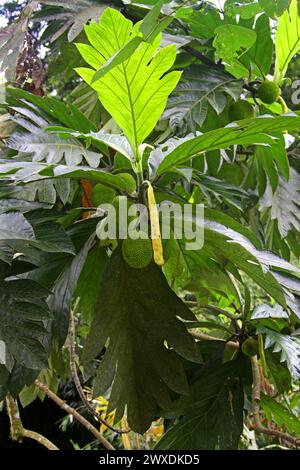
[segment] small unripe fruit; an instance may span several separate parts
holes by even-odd
[[[91,197],[92,199],[92,204],[95,208],[96,207],[102,204],[111,204],[115,196],[115,192],[113,189],[109,188],[106,186],[99,183],[100,184],[96,184],[92,191]]]
[[[250,337],[249,337],[242,343],[242,347],[241,348],[243,353],[246,355],[251,357],[257,355],[258,353],[258,344],[256,340],[254,338]]]
[[[152,246],[151,242],[149,238],[145,239],[139,239],[135,240],[129,239],[124,240],[122,246],[122,251],[123,257],[127,264],[132,268],[139,269],[147,267],[150,263],[152,259]]]
[[[229,111],[229,116],[232,121],[238,121],[240,120],[254,118],[255,116],[255,110],[252,104],[245,100],[241,99],[231,105]]]
[[[271,104],[277,101],[280,95],[280,89],[277,83],[270,81],[267,80],[262,83],[258,89],[257,96],[261,101],[267,104]]]

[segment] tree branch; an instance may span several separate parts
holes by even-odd
[[[37,379],[33,383],[41,390],[52,400],[61,408],[68,414],[72,415],[75,419],[94,435],[105,448],[109,450],[116,450],[110,443],[91,423],[78,413],[75,409],[70,406],[60,398],[53,392],[44,384]]]
[[[219,307],[213,305],[205,304],[199,304],[195,301],[185,300],[185,304],[191,307],[196,307],[200,308],[214,312],[218,314],[221,314],[232,320],[237,320],[242,318],[242,315],[237,315]]]
[[[11,439],[20,443],[23,441],[23,438],[28,438],[36,441],[45,447],[49,450],[60,450],[52,442],[42,435],[34,431],[28,430],[24,428],[21,420],[18,406],[17,401],[13,399],[12,395],[7,395],[6,399],[6,403],[8,415],[10,420],[10,431]]]
[[[227,347],[235,349],[239,349],[239,344],[238,342],[230,341],[226,342],[226,340],[208,335],[196,329],[190,329],[189,332],[194,338],[199,340],[202,341],[217,341],[225,344],[225,347]]]
[[[216,67],[216,64],[210,59],[204,55],[204,54],[197,50],[189,46],[184,46],[183,49],[187,51],[190,54],[203,62],[205,65],[210,66]]]
[[[95,418],[109,429],[115,432],[120,434],[127,433],[131,430],[126,429],[124,430],[116,428],[110,425],[107,421],[103,419],[91,405],[87,399],[81,385],[79,377],[77,371],[76,362],[75,339],[75,324],[73,311],[71,309],[70,313],[69,328],[69,338],[70,360],[70,367],[73,380],[78,393],[83,403],[87,409]]]
[[[268,435],[277,437],[290,443],[295,446],[300,446],[300,438],[296,438],[286,433],[276,430],[272,430],[264,427],[261,422],[260,415],[260,405],[261,383],[260,372],[257,359],[257,356],[251,357],[251,361],[253,380],[252,403],[252,407],[253,415],[256,426],[256,431],[260,433]]]
[[[228,311],[224,309],[213,305],[205,304],[200,304],[199,307],[204,309],[209,310],[218,314],[221,314],[225,316],[230,319],[235,321],[243,317],[241,316],[243,315],[237,315]]]

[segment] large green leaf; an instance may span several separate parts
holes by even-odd
[[[280,305],[276,304],[273,306],[271,306],[267,304],[261,304],[257,306],[256,306],[251,316],[251,319],[254,320],[266,318],[288,318],[288,314],[287,313]]]
[[[84,82],[80,82],[71,92],[70,97],[74,100],[73,103],[77,108],[81,112],[90,120],[94,123],[97,124],[104,121],[105,115],[103,116],[103,109],[98,99],[98,95],[89,85]],[[106,115],[106,110],[104,112]]]
[[[279,403],[270,397],[263,394],[261,397],[261,405],[269,421],[271,422],[274,420],[277,425],[281,427],[285,426],[289,432],[294,433],[298,436],[300,435],[300,423],[299,419],[288,410],[283,404]]]
[[[98,21],[106,7],[106,5],[101,2],[96,3],[92,0],[77,0],[73,2],[68,2],[60,0],[42,0],[39,2],[47,6],[40,11],[37,11],[33,19],[35,22],[48,21],[55,22],[60,26],[51,37],[52,42],[60,38],[68,29],[68,41],[72,41],[80,34],[88,20]]]
[[[211,257],[211,252],[204,248],[199,251],[185,250],[185,244],[180,240],[173,238],[165,242],[164,253],[166,260],[164,270],[170,285],[177,289],[186,289],[198,295],[200,288],[202,293],[205,291],[208,295],[217,293],[229,298],[238,298],[238,294],[235,286],[228,274],[224,269],[220,261],[219,263]]]
[[[128,60],[115,67],[102,78],[93,83],[93,87],[97,92],[102,103],[126,135],[136,155],[140,146],[153,129],[164,109],[169,95],[175,87],[180,77],[180,72],[173,72],[166,74],[173,64],[176,56],[176,46],[168,46],[157,51],[161,38],[159,34],[152,44],[144,42],[138,47]],[[91,83],[96,69],[100,67],[121,48],[132,39],[141,34],[138,29],[138,25],[133,27],[132,22],[115,10],[107,8],[98,24],[93,23],[86,27],[85,30],[91,45],[79,44],[77,46],[84,59],[94,68],[92,69],[79,68],[78,72],[87,83]]]
[[[0,164],[0,175],[17,183],[29,183],[33,181],[46,180],[47,178],[54,179],[64,179],[68,178],[73,179],[88,179],[100,183],[117,190],[130,193],[134,191],[136,187],[135,179],[131,175],[126,173],[122,174],[113,174],[101,169],[92,169],[87,166],[50,165],[43,163],[10,161]]]
[[[298,0],[292,0],[289,10],[285,11],[278,21],[276,36],[276,41],[275,45],[276,49],[275,74],[274,77],[276,81],[280,81],[285,77],[290,60],[300,51],[300,17],[298,9]]]
[[[34,162],[45,161],[49,164],[57,164],[63,160],[68,165],[79,165],[84,158],[88,165],[95,168],[99,165],[101,155],[86,149],[80,142],[75,139],[61,139],[54,135],[39,130],[35,132],[27,133],[16,133],[7,141],[7,146],[21,153],[27,153],[32,154],[32,159]]]
[[[185,222],[188,222],[190,229],[185,228],[184,238],[177,241],[182,245],[182,249],[185,249],[185,241],[195,239],[195,226],[197,225],[199,234],[202,226],[204,229],[204,246],[198,253],[204,252],[205,255],[214,260],[217,259],[224,268],[224,260],[225,262],[226,270],[236,276],[236,269],[246,273],[254,282],[260,286],[284,308],[287,308],[286,301],[283,288],[277,280],[275,274],[271,269],[277,269],[295,273],[299,273],[299,269],[272,253],[267,251],[263,251],[256,248],[245,235],[244,229],[239,229],[238,225],[232,230],[232,222],[220,219],[217,222],[212,215],[210,221],[206,217],[203,221],[191,216],[185,214]],[[182,217],[181,213],[175,212],[174,217],[174,222],[179,223]]]
[[[55,223],[49,222],[35,226],[30,223],[25,217],[24,215],[18,212],[9,212],[0,215],[0,222],[1,226],[0,231],[0,240],[6,243],[4,246],[10,247],[15,253],[19,252],[24,253],[30,252],[32,248],[51,253],[65,253],[74,254],[74,249],[73,245],[62,226]]]
[[[285,145],[285,141],[283,136],[281,133],[273,134],[277,138],[271,146],[258,146],[255,148],[253,157],[248,175],[248,185],[254,189],[257,188],[260,196],[264,194],[267,186],[269,185],[273,192],[275,192],[279,182],[281,172],[282,176],[287,180],[289,179],[290,171],[290,167]]]
[[[230,124],[224,128],[220,128],[206,133],[189,140],[183,143],[163,156],[163,159],[160,163],[156,155],[154,166],[158,164],[157,173],[160,174],[172,168],[183,164],[192,158],[199,156],[208,150],[225,149],[233,145],[248,145],[261,143],[268,144],[273,144],[272,135],[285,130],[295,130],[299,129],[300,123],[300,118],[296,115],[283,115],[276,117],[262,116],[255,119],[240,121],[236,124]],[[150,165],[152,160],[153,161],[150,155]]]
[[[270,378],[271,382],[275,384],[277,390],[281,393],[290,390],[292,380],[291,375],[285,363],[280,361],[280,353],[274,353],[269,350],[265,350],[265,357],[268,370],[270,374]]]
[[[94,316],[95,307],[99,291],[99,287],[104,268],[108,258],[105,247],[101,247],[99,243],[95,248],[91,250],[87,257],[84,265],[79,277],[76,289],[74,294],[74,298],[78,299],[77,309],[85,320],[90,323]]]
[[[270,17],[275,18],[276,16],[279,17],[288,9],[291,3],[291,0],[258,0],[258,2],[264,10]]]
[[[40,97],[19,88],[7,87],[6,100],[10,107],[17,107],[19,113],[21,109],[25,109],[29,110],[37,116],[40,116],[50,122],[58,122],[70,128],[83,132],[96,131],[98,127],[91,121],[75,106],[69,103],[66,103],[51,96],[44,97]]]
[[[89,252],[94,242],[95,236],[96,235],[92,234],[77,255],[72,260],[68,266],[61,272],[53,287],[51,295],[49,296],[48,303],[50,310],[53,313],[55,320],[53,327],[54,333],[60,347],[64,344],[68,330],[69,318],[70,310],[72,306],[73,296],[80,275]]]
[[[215,34],[215,30],[218,26],[222,25],[222,20],[219,13],[216,9],[211,8],[203,6],[201,10],[195,9],[191,7],[189,8],[182,8],[177,11],[176,17],[188,24],[191,31],[191,35],[197,38],[208,39],[213,38]]]
[[[270,220],[276,220],[281,237],[285,238],[291,230],[300,231],[300,211],[299,202],[300,180],[299,174],[291,167],[290,173],[290,177],[288,181],[282,178],[280,178],[278,186],[274,194],[270,185],[267,186],[266,191],[262,198],[260,200],[260,210],[264,212],[268,211]]]
[[[8,392],[14,397],[17,397],[25,385],[30,386],[39,374],[39,369],[33,369],[25,367],[17,363],[15,363],[11,371],[7,369],[4,365],[0,365],[0,399],[3,400]]]
[[[146,15],[143,20],[139,25],[139,31],[142,35],[136,35],[122,46],[116,53],[109,58],[105,64],[101,66],[92,79],[92,83],[102,77],[113,68],[121,64],[131,57],[141,43],[145,41],[152,43],[156,36],[164,30],[173,20],[173,16],[168,15],[162,19],[159,18],[161,8],[165,0],[158,0],[150,11]]]
[[[11,198],[9,199],[5,199],[1,200],[0,214],[14,211],[24,213],[38,209],[45,208],[49,208],[48,204],[44,204],[39,202],[32,202],[28,201]]]
[[[215,38],[213,44],[216,49],[216,55],[217,59],[221,59],[225,64],[225,68],[237,78],[241,78],[247,75],[247,70],[243,65],[240,60],[243,56],[254,44],[257,38],[256,32],[254,30],[238,25],[226,24],[216,28],[215,33]]]
[[[243,0],[237,3],[235,0],[226,0],[224,7],[224,11],[225,15],[233,16],[234,18],[238,15],[243,19],[250,19],[254,17],[258,14],[262,12],[262,9],[257,0],[248,1],[250,0]]]
[[[198,184],[204,193],[207,192],[214,195],[218,199],[225,201],[234,206],[242,210],[242,201],[246,202],[250,200],[248,193],[241,188],[228,183],[223,180],[215,178],[194,170],[192,180],[193,184]]]
[[[45,180],[32,182],[25,186],[18,186],[13,189],[11,195],[20,198],[20,200],[24,200],[29,202],[39,201],[39,203],[45,203],[51,206],[55,204],[58,199],[65,205],[69,202],[72,197],[72,190],[74,190],[74,186],[69,179],[61,180],[49,179]]]
[[[254,72],[255,75],[264,78],[269,72],[271,66],[272,60],[273,50],[274,44],[271,36],[270,23],[269,18],[265,15],[260,15],[257,19],[255,25],[254,31],[256,32],[257,38],[255,42],[251,48],[242,56],[241,61],[243,63],[247,66],[248,70]]]
[[[224,110],[227,102],[227,96],[231,96],[234,100],[238,99],[242,92],[242,83],[220,69],[216,67],[214,68],[203,65],[193,65],[183,73],[182,80],[176,88],[168,101],[167,106],[162,118],[169,119],[171,127],[184,135],[188,131],[196,132],[195,131],[197,125],[201,127],[207,116],[208,107],[212,106],[215,111],[219,114]]]
[[[48,320],[52,318],[47,305],[44,300],[48,292],[36,283],[28,280],[2,281],[0,287],[0,340],[5,343],[7,361],[11,357],[21,365],[31,369],[39,369],[47,366],[48,346],[49,334],[44,325],[43,320]]]
[[[136,270],[131,268],[123,261],[121,251],[117,250],[114,254],[103,277],[96,313],[84,351],[83,364],[87,364],[102,351],[103,347],[108,346],[99,366],[94,385],[94,396],[102,394],[112,385],[109,407],[110,410],[117,408],[117,421],[122,415],[127,404],[127,417],[130,427],[141,434],[148,428],[158,412],[158,405],[167,406],[170,402],[168,388],[180,394],[188,394],[188,388],[182,365],[177,353],[192,361],[199,361],[200,359],[196,344],[179,318],[191,321],[195,319],[193,314],[169,287],[160,269],[152,263],[148,268]]]
[[[76,138],[86,140],[87,144],[91,142],[104,144],[113,149],[117,152],[119,152],[131,161],[134,159],[133,153],[130,145],[126,137],[119,134],[107,133],[102,130],[97,132],[93,132],[85,133],[75,132],[70,129],[65,128],[61,127],[52,126],[47,128],[48,132],[56,133],[62,137],[66,138],[70,138],[74,137]]]
[[[0,239],[9,240],[15,239],[28,240],[35,240],[35,235],[32,227],[30,224],[22,214],[18,212],[14,212],[10,213],[0,214]]]
[[[174,427],[170,428],[158,443],[155,449],[162,450],[224,450],[237,449],[239,440],[243,427],[243,405],[244,401],[242,381],[238,373],[238,365],[234,362],[230,362],[220,367],[203,370],[199,379],[193,384],[190,397],[181,399],[174,410],[177,415],[183,416]]]
[[[300,375],[300,339],[296,337],[290,336],[276,332],[268,328],[263,327],[259,327],[259,332],[266,334],[265,348],[273,347],[273,352],[281,352],[281,362],[286,361],[289,370],[292,376],[295,380],[299,379]]]

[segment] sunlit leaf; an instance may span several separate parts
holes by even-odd
[[[174,72],[166,73],[173,64],[176,56],[176,46],[168,46],[157,51],[162,37],[158,36],[153,43],[142,43],[135,51],[128,60],[117,66],[92,85],[99,95],[100,101],[115,120],[127,137],[136,156],[138,151],[138,147],[152,131],[158,119],[164,110],[168,96],[176,86],[180,77],[180,72]],[[93,23],[86,27],[86,33],[91,45],[77,45],[79,50],[83,57],[94,69],[77,69],[78,73],[82,76],[87,83],[92,83],[95,70],[105,63],[111,56],[132,39],[139,36],[138,26],[133,27],[132,22],[115,10],[108,8],[103,14],[99,24]]]

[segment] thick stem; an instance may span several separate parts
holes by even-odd
[[[70,311],[69,331],[70,361],[70,367],[73,380],[78,393],[83,403],[88,410],[95,418],[109,429],[115,432],[120,434],[130,432],[126,428],[125,430],[119,429],[112,426],[99,415],[96,411],[90,404],[86,397],[81,385],[79,377],[77,371],[76,362],[75,339],[75,324],[73,311]]]
[[[186,299],[185,304],[191,307],[196,307],[214,312],[214,313],[221,314],[232,320],[237,320],[242,318],[242,315],[237,315],[219,307],[213,305],[205,304],[199,304],[195,301],[191,301],[187,300]]]
[[[288,107],[286,103],[282,97],[283,96],[279,96],[278,101],[280,104],[282,108],[282,113],[285,114],[289,112],[289,111]]]
[[[252,402],[252,407],[253,415],[256,426],[256,431],[270,436],[274,436],[286,441],[290,443],[295,446],[300,446],[300,438],[296,438],[286,433],[276,430],[272,430],[264,427],[261,422],[260,417],[260,405],[261,383],[260,372],[258,364],[257,356],[253,356],[251,359],[252,373],[253,379]]]
[[[49,450],[58,450],[60,449],[56,446],[50,441],[47,438],[36,432],[31,430],[24,429],[23,436],[24,438],[28,438],[36,441],[40,444],[47,448]]]
[[[239,344],[238,342],[230,341],[226,341],[220,338],[211,336],[204,333],[196,329],[190,329],[189,332],[194,338],[199,340],[202,341],[217,341],[223,343],[224,343],[225,347],[227,347],[235,349],[239,349]]]
[[[78,413],[75,409],[71,407],[47,387],[47,386],[36,379],[33,383],[41,390],[52,400],[62,409],[68,414],[72,415],[75,419],[94,435],[105,448],[109,450],[116,450],[110,443],[91,423]]]
[[[216,66],[215,62],[214,62],[199,51],[189,46],[184,46],[184,49],[190,54],[198,59],[206,65],[213,67],[217,67]]]
[[[7,395],[6,399],[7,411],[9,416],[10,422],[10,432],[12,440],[14,440],[21,443],[25,437],[36,441],[45,447],[49,450],[59,450],[59,448],[52,443],[52,442],[42,435],[34,431],[28,430],[24,428],[21,420],[18,405],[11,395]]]
[[[137,177],[137,181],[138,189],[139,199],[142,200],[143,190],[143,185],[144,179],[143,172],[142,159],[139,155],[136,159],[135,169]]]

